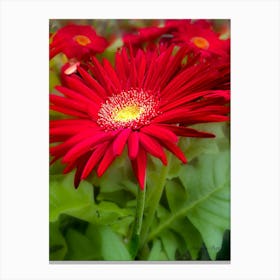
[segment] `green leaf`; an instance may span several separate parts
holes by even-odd
[[[172,213],[178,210],[184,205],[187,200],[187,194],[184,188],[178,179],[171,180],[173,181],[168,180],[166,185],[165,190],[168,202],[169,207]]]
[[[165,229],[174,227],[175,223],[180,225],[181,229],[176,226],[178,233],[183,234],[185,240],[192,257],[196,258],[199,246],[201,243],[201,236],[205,243],[210,256],[213,261],[221,246],[224,231],[229,228],[230,187],[229,180],[229,151],[223,151],[216,154],[203,154],[190,164],[184,166],[181,170],[179,177],[180,181],[173,179],[173,183],[169,182],[166,189],[167,198],[171,212],[166,216],[161,218],[161,222],[158,226],[154,227],[152,232],[150,233],[149,240],[160,234]],[[186,229],[186,224],[188,220],[199,232],[191,234],[191,228]],[[182,187],[186,189],[187,197],[184,197],[184,193]],[[196,244],[192,249],[189,244]],[[196,237],[196,241],[191,239]],[[186,216],[188,219],[183,220]],[[182,200],[179,196],[183,196]]]
[[[132,193],[124,190],[122,190],[111,192],[106,192],[108,191],[103,192],[101,188],[98,196],[97,197],[97,201],[110,201],[115,203],[121,207],[125,207],[129,201],[134,200],[135,198],[135,196],[131,194]]]
[[[115,222],[110,224],[111,227],[114,232],[125,237],[126,237],[128,232],[130,228],[132,223],[133,223],[135,219],[134,216],[127,216],[123,217],[119,217]]]
[[[208,250],[211,259],[215,259],[217,253],[221,247],[224,231],[230,227],[230,198],[229,165],[229,152],[220,152],[218,156],[210,155],[204,155],[200,156],[198,162],[193,166],[189,165],[184,172],[181,173],[180,179],[188,190],[189,198],[185,206],[180,211],[184,212],[192,223],[200,232]]]
[[[78,189],[75,189],[73,185],[73,173],[68,175],[54,175],[50,176],[50,193],[49,191],[50,199],[50,221],[56,221],[61,213],[67,213],[75,211],[89,206],[93,204],[93,190],[91,185],[85,181],[81,182],[81,183]]]
[[[167,230],[163,231],[160,236],[163,246],[165,252],[168,257],[168,259],[172,261],[172,260],[176,260],[175,255],[178,246],[178,242],[175,236],[171,231]]]
[[[96,239],[91,239],[89,238],[85,235],[71,228],[67,231],[66,236],[66,238],[68,246],[68,251],[66,256],[65,257],[66,260],[102,260],[101,252],[100,251],[101,249],[99,244]]]
[[[203,242],[201,236],[199,232],[190,221],[186,218],[176,219],[171,225],[170,228],[173,230],[183,238],[185,242],[186,247],[190,255],[192,260],[196,260],[198,258],[198,254],[201,248]],[[187,251],[183,253],[187,254]]]
[[[230,194],[228,189],[221,189],[220,191],[216,192],[208,199],[201,203],[195,208],[189,212],[188,217],[190,220],[200,232],[202,236],[206,246],[211,259],[216,259],[216,255],[220,250],[222,246],[223,235],[225,230],[230,228],[230,219],[229,198]]]
[[[130,192],[135,198],[137,193],[138,187],[135,177],[133,174],[131,166],[125,150],[122,155],[115,160],[110,166],[106,172],[101,177],[93,176],[88,179],[94,184],[92,185],[100,186],[100,191],[102,194],[110,192],[114,192],[124,190]]]
[[[155,239],[153,243],[153,246],[149,255],[148,260],[149,261],[159,261],[161,259],[162,247],[161,243],[159,239]]]
[[[121,208],[113,202],[103,201],[98,204],[96,204],[94,200],[93,188],[87,181],[82,181],[78,189],[75,189],[73,185],[73,173],[66,175],[54,175],[50,177],[50,221],[56,221],[61,214],[66,214],[94,224],[109,225],[125,217],[134,216],[134,210],[130,208]]]
[[[202,154],[214,154],[218,153],[221,145],[228,142],[226,135],[228,135],[227,124],[223,123],[209,123],[205,124],[201,124],[193,125],[192,128],[202,131],[212,133],[215,135],[215,138],[180,138],[180,146],[182,150],[186,155],[189,162],[193,159]]]
[[[57,72],[53,70],[50,70],[49,73],[49,92],[51,92],[52,93],[54,89],[55,86],[60,85],[60,82],[59,77]]]
[[[50,254],[49,256],[50,260],[63,260],[67,251],[67,245],[65,240],[59,228],[59,223],[58,221],[56,222],[50,223],[49,228],[49,238],[50,238],[49,242]]]
[[[103,53],[98,55],[98,57],[102,58],[106,58],[113,66],[115,62],[115,54],[120,47],[122,47],[123,43],[122,39],[120,38],[118,38],[107,48],[106,49]]]
[[[90,226],[87,231],[87,236],[93,236],[93,239],[97,240],[98,239],[100,243],[101,253],[104,260],[109,261],[127,261],[131,260],[131,257],[126,246],[120,237],[120,236],[113,232],[111,228],[107,226],[101,226],[95,227],[91,225]]]

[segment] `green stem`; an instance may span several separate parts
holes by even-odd
[[[159,180],[158,180],[156,185],[154,186],[155,188],[154,192],[150,200],[152,201],[151,206],[148,210],[146,219],[145,220],[143,224],[142,231],[142,237],[140,245],[141,249],[145,244],[146,243],[149,231],[154,219],[156,211],[158,207],[164,188],[166,184],[166,180],[169,170],[171,157],[169,152],[167,158],[168,162],[168,166],[162,166],[161,172],[159,174]]]
[[[143,191],[139,188],[138,187],[137,202],[135,219],[132,236],[130,243],[130,254],[134,260],[138,252],[139,247],[140,237],[142,225],[143,216],[145,203],[145,199],[146,185]]]

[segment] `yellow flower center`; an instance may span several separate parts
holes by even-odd
[[[114,117],[112,118],[116,121],[121,122],[128,122],[136,119],[140,117],[141,113],[143,112],[143,108],[140,107],[136,105],[129,105],[131,106],[127,106],[121,109],[116,111]]]
[[[85,46],[91,43],[91,40],[86,36],[82,35],[78,35],[74,37],[74,40],[80,45]]]
[[[193,37],[191,40],[192,43],[197,47],[203,49],[208,49],[210,44],[209,43],[205,38],[201,37]]]
[[[119,92],[118,94],[113,94],[102,104],[98,113],[98,118],[97,123],[106,130],[114,130],[122,128],[128,128],[137,129],[144,125],[150,123],[151,119],[158,115],[159,113],[158,109],[159,105],[159,98],[157,94],[150,91],[146,91],[142,89],[137,89],[131,88],[131,89]]]

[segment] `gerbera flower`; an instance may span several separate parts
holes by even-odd
[[[192,21],[188,20],[184,20],[182,21],[178,21],[178,23],[176,31],[172,33],[173,35],[171,42],[181,45],[187,45],[192,48],[195,53],[200,53],[202,57],[209,57],[213,56],[228,57],[229,43],[229,39],[225,40],[220,40],[220,34],[214,31],[211,21],[201,20]]]
[[[203,20],[198,20],[194,21],[188,20],[166,20],[163,27],[148,27],[140,29],[134,34],[126,34],[123,38],[123,40],[126,45],[131,44],[134,46],[143,48],[146,43],[150,44],[159,39],[159,43],[168,45],[175,44],[181,46],[186,45],[193,50],[194,53],[199,53],[203,58],[216,57],[224,57],[229,58],[229,48],[230,40],[228,39],[224,40],[220,39],[221,35],[220,33],[215,31],[211,21]]]
[[[66,173],[77,167],[75,178],[75,187],[94,170],[100,177],[111,164],[115,158],[123,153],[126,145],[128,149],[128,156],[141,189],[144,189],[145,182],[147,159],[148,154],[158,158],[166,165],[167,161],[165,150],[170,151],[184,163],[188,160],[177,145],[179,137],[214,137],[213,134],[198,131],[188,126],[198,123],[217,122],[227,121],[229,109],[227,105],[229,98],[229,65],[218,63],[212,65],[201,63],[185,48],[181,48],[174,54],[173,46],[160,53],[156,50],[152,53],[148,53],[141,50],[134,56],[124,48],[116,54],[114,68],[105,58],[101,64],[94,56],[88,66],[91,74],[79,66],[77,68],[79,75],[73,74],[67,77],[67,86],[57,86],[56,89],[64,96],[50,95],[51,109],[69,115],[68,119],[50,121],[50,142],[56,144],[49,149],[54,161],[62,157],[62,162],[67,165],[64,171]]]
[[[59,29],[54,35],[50,44],[50,58],[52,58],[59,53],[64,53],[68,59],[74,58],[78,60],[81,60],[89,58],[92,55],[103,52],[108,45],[108,43],[104,37],[98,36],[92,26],[86,25],[82,25],[70,24]]]

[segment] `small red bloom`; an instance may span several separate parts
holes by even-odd
[[[186,47],[182,47],[174,54],[173,46],[163,51],[144,52],[139,49],[136,55],[128,54],[125,48],[116,54],[114,68],[105,58],[101,64],[94,56],[92,60],[92,64],[88,64],[91,74],[84,69],[78,66],[78,75],[74,74],[65,77],[67,81],[67,86],[57,86],[56,89],[64,96],[50,95],[51,109],[69,115],[70,119],[56,120],[50,121],[50,141],[55,144],[49,149],[54,161],[62,157],[62,162],[66,164],[65,173],[77,168],[75,176],[75,187],[95,169],[100,177],[114,160],[118,156],[123,153],[126,145],[128,149],[128,154],[132,167],[141,189],[144,189],[145,182],[147,159],[147,154],[157,157],[166,165],[167,161],[165,150],[169,151],[179,158],[183,163],[187,161],[184,154],[177,145],[179,137],[214,137],[214,135],[206,132],[201,132],[189,127],[195,123],[222,122],[228,120],[229,106],[229,64],[225,62],[220,62],[209,64],[199,62]],[[183,62],[188,55],[187,63]]]
[[[181,45],[187,45],[192,48],[195,53],[200,53],[203,57],[220,56],[224,56],[224,57],[228,56],[229,44],[229,40],[220,40],[220,34],[214,31],[212,25],[209,21],[203,20],[197,20],[195,21],[180,21],[175,32],[173,32],[173,37],[171,42]]]
[[[103,52],[108,45],[108,43],[105,38],[97,35],[95,31],[92,26],[86,25],[81,25],[71,24],[66,26],[59,29],[54,35],[50,44],[50,58],[52,58],[59,53],[64,53],[68,59],[74,58],[78,60],[81,60],[89,58],[92,55]]]

